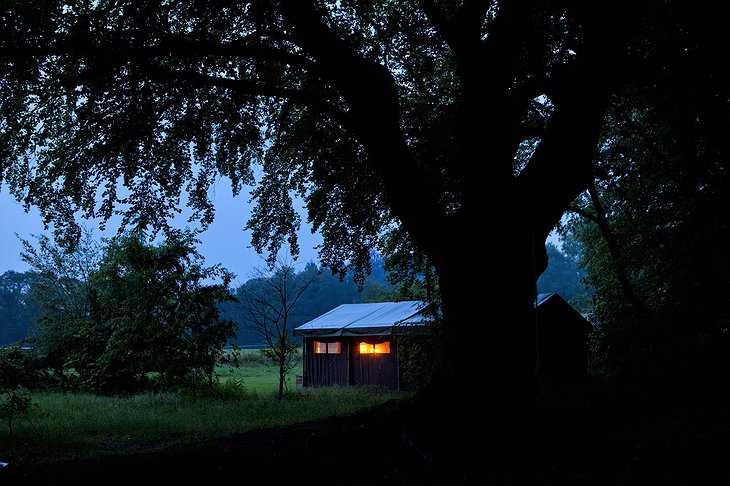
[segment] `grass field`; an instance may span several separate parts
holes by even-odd
[[[246,350],[238,368],[219,367],[220,384],[214,393],[164,393],[109,397],[75,393],[35,392],[30,395],[34,403],[30,412],[15,421],[11,437],[6,427],[0,429],[0,461],[34,463],[59,461],[106,454],[158,449],[187,442],[347,413],[406,395],[372,388],[339,388],[303,389],[294,387],[294,375],[302,373],[295,369],[289,381],[288,393],[280,400],[275,396],[278,385],[277,369],[261,360],[256,351]]]
[[[261,394],[272,393],[278,390],[278,368],[266,360],[260,353],[258,349],[244,349],[239,351],[239,362],[240,366],[236,367],[228,366],[220,366],[218,369],[218,375],[221,383],[227,383],[234,382],[242,383],[244,388],[250,391]],[[289,375],[286,382],[287,388],[292,391],[295,387],[295,377],[302,374],[302,367],[300,363]]]

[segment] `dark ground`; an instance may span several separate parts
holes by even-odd
[[[389,418],[397,403],[391,403],[362,413],[226,437],[165,451],[108,457],[46,466],[16,465],[0,473],[0,485],[43,485],[120,484],[133,485],[156,484],[220,484],[267,485],[320,483],[358,485],[458,485],[462,484],[611,485],[637,484],[686,485],[730,484],[730,407],[725,393],[709,393],[689,387],[671,392],[642,389],[617,392],[607,388],[599,392],[546,395],[536,406],[532,437],[528,445],[518,450],[510,450],[492,442],[468,444],[466,452],[441,460],[429,458],[402,436],[375,431],[364,425],[376,418],[388,430],[397,430]]]

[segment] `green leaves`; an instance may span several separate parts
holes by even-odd
[[[195,248],[195,234],[189,231],[173,231],[161,244],[150,245],[143,233],[128,233],[116,239],[105,242],[103,248],[92,251],[86,245],[66,254],[42,237],[39,250],[25,242],[31,264],[42,277],[34,295],[42,310],[38,325],[38,351],[45,361],[61,375],[73,369],[81,386],[100,392],[111,393],[134,391],[151,386],[150,376],[155,374],[157,386],[163,388],[184,385],[193,377],[213,379],[213,370],[226,345],[236,335],[234,322],[219,319],[217,304],[230,298],[227,288],[232,276],[219,266],[205,267]],[[84,273],[74,272],[77,267],[86,269]],[[75,267],[66,262],[77,262]]]
[[[730,119],[730,106],[727,85],[704,60],[702,51],[716,49],[716,37],[698,26],[687,28],[694,20],[691,16],[674,19],[690,39],[674,39],[692,46],[675,65],[663,66],[616,97],[608,113],[595,168],[598,197],[619,251],[611,251],[604,234],[593,221],[571,217],[567,228],[581,244],[588,281],[596,290],[595,320],[600,325],[601,353],[607,364],[627,373],[642,374],[668,367],[683,367],[681,360],[667,359],[674,354],[708,359],[710,346],[726,347],[728,314],[725,304],[729,288],[726,276],[730,268],[725,248],[730,237],[728,215],[728,161],[730,157],[725,136],[716,129]],[[594,202],[586,195],[575,202],[589,214],[596,214]],[[627,283],[643,304],[644,312],[627,296]]]

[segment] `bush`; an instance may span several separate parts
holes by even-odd
[[[14,346],[10,347],[0,348],[0,389],[7,390],[16,390],[20,388],[24,388],[33,389],[37,388],[44,382],[45,374],[40,368],[40,363],[32,349],[24,349],[22,346]]]
[[[0,419],[7,424],[9,434],[12,438],[13,432],[13,422],[19,415],[27,413],[32,403],[31,399],[26,389],[20,388],[14,389],[0,389]]]

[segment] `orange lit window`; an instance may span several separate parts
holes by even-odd
[[[359,348],[360,354],[390,354],[390,342],[384,342],[375,344],[371,343],[362,342],[359,344]]]
[[[314,354],[341,354],[341,342],[324,342],[314,341]]]

